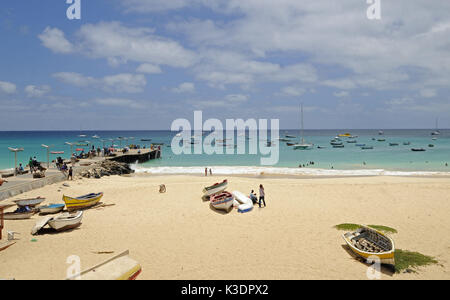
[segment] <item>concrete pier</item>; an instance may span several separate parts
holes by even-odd
[[[0,188],[0,201],[10,198],[29,191],[43,187],[50,184],[66,181],[68,175],[63,173],[55,168],[51,168],[46,171],[46,175],[44,178],[34,179],[31,174],[27,174],[8,178],[8,182],[3,184]],[[83,159],[73,167],[73,174],[74,176],[86,170],[90,169],[92,164],[108,159],[109,160],[130,164],[138,162],[139,163],[143,163],[150,160],[161,158],[161,149],[141,149],[140,151],[136,150],[131,150],[124,154],[120,152],[116,152],[114,157],[95,157],[91,159]]]

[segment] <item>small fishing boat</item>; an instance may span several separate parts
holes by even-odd
[[[356,144],[355,146],[359,147],[363,147],[367,145],[365,144]]]
[[[92,136],[92,138],[96,138],[97,139],[101,137],[97,135],[93,135],[95,136]]]
[[[57,231],[63,231],[75,228],[80,226],[82,220],[83,214],[82,210],[78,212],[73,214],[68,213],[64,213],[48,220],[48,225]]]
[[[64,209],[65,205],[63,204],[49,204],[51,205],[43,206],[39,207],[39,210],[40,214],[44,215],[45,214],[55,214],[60,212]]]
[[[25,199],[15,200],[12,202],[16,203],[17,206],[22,207],[28,206],[30,207],[34,207],[39,204],[46,200],[46,198],[36,197],[38,198]]]
[[[348,140],[347,143],[357,143],[357,141],[355,140]]]
[[[389,146],[399,146],[399,144],[397,143],[389,143]]]
[[[338,134],[339,137],[349,137],[353,136],[349,133],[346,133],[342,134]]]
[[[100,200],[103,196],[103,193],[93,193],[75,198],[70,197],[63,195],[63,200],[65,203],[68,211],[70,212],[82,209],[85,209],[96,205]]]
[[[381,142],[383,142],[387,140],[383,138],[382,138],[381,138],[376,141]]]
[[[304,135],[303,116],[303,104],[301,104],[301,142],[297,144],[293,145],[295,151],[296,150],[309,150],[313,149],[314,145],[309,143],[306,143],[304,139]]]
[[[133,259],[129,257],[129,251],[127,250],[112,258],[107,260],[104,262],[73,276],[67,278],[67,280],[135,280],[142,271],[142,267],[138,262]]]
[[[281,142],[290,142],[290,140],[286,138],[279,138],[278,140]]]
[[[253,206],[253,201],[248,197],[242,193],[238,191],[234,191],[232,194],[234,197],[240,204],[238,207],[238,212],[244,213],[252,210],[254,205]]]
[[[416,152],[422,152],[427,151],[425,149],[421,148],[412,148],[411,151]]]
[[[203,189],[203,194],[204,192],[205,196],[210,196],[223,191],[226,189],[228,182],[226,179],[220,183],[216,183]]]
[[[227,192],[223,192],[221,193],[215,194],[211,196],[210,201],[211,206],[219,210],[229,211],[233,204],[234,197],[231,193]]]
[[[362,147],[361,148],[361,149],[366,150],[372,150],[373,148],[373,146],[364,146]]]
[[[380,130],[378,133],[378,135],[383,135],[384,133],[384,131]]]
[[[433,144],[429,144],[429,145],[427,146],[431,148],[435,146]]]
[[[333,141],[329,143],[334,146],[338,146],[343,145],[343,144],[344,143],[335,141],[333,142]]]
[[[286,138],[296,138],[296,136],[290,135],[285,135]]]
[[[294,143],[286,143],[287,146],[294,146],[296,144]]]
[[[3,219],[6,220],[22,220],[29,219],[36,213],[33,211],[29,211],[25,212],[14,212],[4,213],[3,215]]]
[[[51,151],[50,154],[54,154],[55,155],[60,154],[64,154],[64,151]]]
[[[362,226],[356,231],[343,234],[343,238],[352,251],[358,256],[366,260],[371,260],[375,255],[380,261],[380,263],[395,266],[395,257],[394,259],[395,248],[393,240],[379,231],[365,226]]]
[[[333,148],[342,148],[346,147],[342,144],[337,144],[333,145]]]
[[[151,141],[153,139],[141,139],[141,141]]]
[[[403,145],[410,145],[412,143],[408,142],[404,142]]]

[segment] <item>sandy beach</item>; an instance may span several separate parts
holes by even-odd
[[[397,229],[398,233],[392,235],[398,249],[417,251],[434,257],[442,264],[418,268],[417,273],[383,274],[381,279],[450,279],[450,220],[447,215],[450,210],[450,182],[448,178],[402,177],[302,178],[234,177],[211,177],[172,175],[164,176],[104,177],[100,179],[85,179],[68,182],[69,187],[63,187],[60,182],[21,195],[9,200],[38,196],[47,197],[46,203],[62,203],[62,194],[77,196],[92,192],[104,192],[103,202],[114,206],[85,211],[83,223],[79,228],[68,232],[31,236],[30,231],[39,216],[23,221],[5,221],[5,230],[20,232],[18,243],[0,253],[0,278],[31,279],[65,279],[68,265],[65,260],[71,255],[79,255],[83,270],[112,256],[93,252],[130,250],[131,256],[142,264],[143,271],[139,279],[366,279],[367,266],[353,258],[345,249],[341,232],[332,227],[341,223],[352,223],[385,225]],[[267,207],[241,214],[235,209],[227,214],[217,212],[201,199],[203,187],[225,179],[229,180],[229,191],[239,190],[247,194],[261,183],[265,186]],[[168,191],[161,195],[157,189],[163,182]]]

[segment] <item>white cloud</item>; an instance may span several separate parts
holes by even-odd
[[[47,27],[43,32],[43,33],[38,36],[44,46],[56,53],[61,53],[65,54],[70,53],[74,51],[74,47],[65,37],[64,33],[60,30],[56,28]]]
[[[43,33],[39,36],[44,46],[57,53],[69,53],[75,51],[93,58],[104,58],[113,66],[131,61],[156,65],[168,65],[168,66],[185,68],[194,64],[196,60],[196,53],[186,49],[177,42],[154,34],[154,29],[141,27],[137,28],[127,27],[118,22],[101,22],[97,24],[84,24],[76,34],[77,47],[75,47],[67,40],[66,40],[62,31],[56,28],[46,28]]]
[[[340,89],[352,89],[356,88],[356,86],[355,82],[349,79],[346,79],[342,78],[344,79],[330,80],[325,80],[322,84]]]
[[[54,73],[53,76],[63,82],[79,87],[98,87],[108,92],[131,93],[138,93],[142,92],[147,83],[145,76],[141,74],[130,74],[126,73],[108,76],[102,78],[98,78],[88,77],[78,73],[68,72]]]
[[[432,98],[436,96],[436,90],[434,89],[422,89],[420,92],[420,96],[424,98]]]
[[[305,88],[293,86],[286,86],[281,89],[281,92],[283,95],[292,96],[298,97],[304,94],[305,94],[306,90]]]
[[[15,93],[17,88],[15,84],[8,82],[0,81],[0,92],[8,94],[12,94]]]
[[[237,94],[231,94],[226,96],[225,95],[225,100],[231,103],[242,103],[248,101],[249,97],[247,95]]]
[[[340,98],[344,97],[348,97],[349,95],[350,94],[346,91],[338,91],[340,92],[335,92],[332,94],[336,97]]]
[[[32,98],[36,98],[41,97],[47,94],[51,91],[51,87],[47,85],[37,86],[31,85],[29,85],[25,87],[25,91],[28,97]]]
[[[95,103],[105,106],[126,107],[136,109],[141,109],[145,107],[144,105],[134,100],[129,99],[117,98],[101,98],[99,99],[95,99],[94,102]]]
[[[184,82],[177,87],[172,89],[172,92],[177,93],[191,93],[195,92],[195,84],[190,82]]]
[[[162,73],[162,71],[160,67],[156,65],[150,64],[142,64],[137,68],[136,72],[140,73],[155,74]]]

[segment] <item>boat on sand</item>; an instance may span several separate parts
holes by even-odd
[[[80,211],[74,214],[66,213],[57,216],[53,218],[48,221],[48,225],[54,229],[58,231],[62,231],[72,229],[77,227],[81,225],[82,217],[83,217],[83,213],[84,212]]]
[[[17,206],[22,207],[28,206],[31,207],[38,205],[46,200],[46,198],[36,197],[38,198],[25,199],[15,200],[13,201]]]
[[[129,257],[129,251],[127,250],[114,257],[103,262],[93,267],[73,276],[67,278],[67,280],[132,280],[136,279],[138,275],[142,272],[142,268],[140,264],[133,259]]]
[[[92,193],[86,195],[74,198],[63,195],[63,199],[66,205],[68,211],[70,212],[82,209],[85,209],[94,206],[100,201],[103,196],[103,193]]]
[[[234,197],[231,193],[227,192],[223,192],[221,193],[212,195],[210,199],[211,206],[219,210],[229,211],[233,204]]]
[[[40,214],[55,214],[60,212],[64,209],[65,205],[63,204],[49,204],[51,205],[43,206],[39,207],[39,210]]]
[[[225,190],[227,186],[228,182],[226,178],[225,180],[221,181],[223,182],[213,184],[213,185],[206,187],[203,190],[203,194],[204,192],[205,196],[210,196],[214,194],[219,193]]]
[[[253,208],[253,201],[248,197],[242,193],[238,191],[235,191],[232,193],[234,197],[240,204],[238,207],[238,212],[239,212],[243,213],[251,211]]]
[[[6,220],[22,220],[29,219],[36,213],[32,211],[28,211],[26,212],[14,212],[4,213],[3,215],[3,219]]]
[[[366,226],[362,226],[354,232],[350,232],[343,234],[343,238],[352,251],[358,256],[368,261],[372,261],[377,258],[379,259],[380,263],[395,266],[395,257],[394,259],[395,248],[393,240],[381,232]]]

